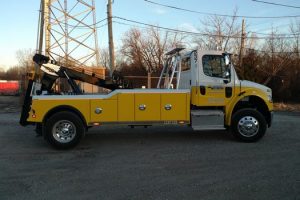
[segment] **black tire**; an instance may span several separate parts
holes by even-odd
[[[237,110],[239,111],[235,112],[232,118],[232,122],[231,131],[232,135],[239,140],[245,142],[255,142],[262,138],[265,134],[266,133],[267,125],[266,121],[263,115],[258,111],[254,109],[246,108],[245,109]]]
[[[85,133],[85,127],[83,123],[83,122],[79,116],[71,112],[66,111],[62,111],[54,114],[45,121],[44,134],[45,139],[53,146],[56,148],[61,149],[68,149],[76,146],[80,141],[84,135]]]

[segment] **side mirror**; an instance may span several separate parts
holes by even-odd
[[[225,73],[224,79],[225,78],[229,79],[230,77],[229,67]]]
[[[223,82],[226,84],[230,82],[231,80],[230,66],[229,65],[226,67],[226,71],[224,73],[223,79],[224,78]]]
[[[231,66],[230,55],[228,54],[223,53],[225,54],[223,54],[224,58],[226,67],[225,73],[224,71],[223,78],[225,79],[224,82],[226,84],[230,82],[231,76],[231,72],[230,74],[231,70]]]
[[[225,65],[228,66],[230,65],[230,60],[229,55],[226,55],[224,56],[225,60]]]

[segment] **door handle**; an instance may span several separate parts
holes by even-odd
[[[96,108],[95,111],[96,114],[101,114],[102,112],[102,108]]]
[[[166,104],[165,106],[165,110],[167,110],[167,111],[172,109],[172,105],[170,104]]]
[[[206,94],[206,90],[205,86],[200,86],[200,93],[201,95],[205,95]]]
[[[225,94],[226,98],[231,98],[232,97],[232,93],[233,93],[232,87],[226,87],[225,90]]]
[[[140,104],[139,106],[139,110],[143,111],[146,110],[146,105],[144,104]]]

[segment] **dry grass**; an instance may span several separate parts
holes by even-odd
[[[299,104],[295,103],[274,103],[274,110],[279,111],[300,111],[300,104],[298,103]]]

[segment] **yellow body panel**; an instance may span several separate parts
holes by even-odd
[[[87,122],[91,121],[90,120],[90,101],[87,99],[71,99],[73,100],[67,99],[45,99],[41,100],[33,100],[32,103],[32,108],[29,114],[29,116],[28,121],[33,122],[42,122],[46,114],[52,109],[58,106],[68,106],[77,109],[82,114],[86,121]],[[35,118],[33,118],[33,113],[35,116]],[[34,109],[34,114],[33,112]]]
[[[190,104],[191,100],[191,95],[190,94],[186,94],[186,103],[187,101],[186,108],[186,121],[190,121],[190,115],[191,117],[190,110],[191,102]]]
[[[222,89],[212,89],[212,87],[210,86],[206,86],[206,93],[207,94],[203,95],[200,94],[198,103],[199,105],[208,106],[224,106],[225,104],[225,93],[224,88]]]
[[[104,95],[98,99],[93,98],[93,99],[77,97],[65,97],[61,96],[57,97],[46,97],[33,99],[31,108],[28,119],[29,122],[42,122],[49,111],[59,106],[67,106],[75,109],[79,111],[85,119],[88,124],[92,123],[113,122],[141,122],[186,121],[190,121],[190,105],[191,103],[197,106],[216,106],[219,104],[211,104],[205,103],[201,96],[199,87],[193,87],[191,93],[153,93],[145,91],[145,93],[134,93],[134,89],[132,93],[120,93],[107,98]],[[231,122],[232,112],[236,104],[242,99],[248,96],[256,96],[262,99],[266,104],[270,112],[273,111],[273,103],[268,101],[268,98],[266,93],[258,89],[250,87],[237,87],[233,89],[231,98],[224,97],[225,125],[229,126]],[[165,107],[168,103],[173,107],[169,110],[166,110]],[[98,114],[95,112],[96,108],[101,108],[102,112]],[[145,105],[145,111],[138,108],[142,105]]]
[[[241,88],[236,88],[235,96],[233,96],[232,100],[229,102],[228,103],[225,108],[225,125],[228,125],[228,127],[231,123],[232,112],[236,104],[242,99],[249,96],[256,96],[260,98],[265,102],[267,106],[269,111],[273,111],[273,103],[268,101],[268,98],[264,92],[258,89],[254,88],[243,87]],[[244,92],[243,93],[243,94],[239,96],[240,91]]]
[[[223,86],[213,86],[207,85],[209,86],[205,86],[205,93],[203,96],[200,92],[200,87],[193,86],[192,89],[192,100],[191,104],[193,105],[200,106],[226,106],[231,99],[235,94],[234,93],[234,86],[232,89],[232,97],[228,98],[226,98],[225,93],[225,87]]]
[[[185,105],[190,104],[190,102],[187,102],[186,94],[182,93],[183,94],[169,94],[165,93],[167,94],[161,94],[161,120],[185,120],[183,121],[187,120],[186,116],[187,109]],[[170,106],[170,108],[168,111],[168,106]]]
[[[194,105],[198,105],[199,104],[198,101],[198,94],[200,94],[200,92],[199,87],[197,87],[193,86],[191,89],[191,104]]]
[[[117,100],[113,100],[109,99],[110,100],[105,99],[101,99],[99,100],[91,100],[91,122],[113,122],[117,121],[118,118],[117,113],[118,111]],[[95,111],[97,110],[95,109],[101,109],[101,113],[97,114]]]
[[[231,123],[232,112],[236,104],[242,99],[248,96],[256,96],[262,99],[266,104],[269,110],[269,111],[273,111],[273,103],[268,101],[268,97],[267,97],[265,92],[264,92],[259,89],[252,87],[241,87],[237,86],[232,88],[232,96],[228,98],[226,98],[225,93],[225,87],[222,91],[222,89],[213,89],[209,86],[206,86],[206,94],[204,95],[203,96],[200,92],[200,88],[196,86],[192,87],[191,100],[192,98],[191,104],[197,106],[205,107],[206,106],[220,106],[224,107],[225,111],[225,125],[230,125]],[[243,95],[239,95],[242,91]]]
[[[135,94],[135,121],[158,121],[162,120],[160,118],[160,94],[154,93],[139,93]],[[143,110],[140,109],[140,106],[145,106],[145,109]]]
[[[134,121],[135,117],[135,113],[134,98],[134,93],[128,94],[129,93],[118,94],[118,121],[121,122],[127,122]]]
[[[66,95],[66,96],[59,95],[47,96],[36,96],[32,101],[31,112],[30,110],[28,121],[31,122],[43,122],[48,112],[58,107],[67,106],[80,112],[88,125],[92,125],[94,123],[124,123],[147,122],[151,123],[152,122],[180,121],[189,122],[190,120],[190,105],[191,97],[189,92],[162,92],[147,92],[145,89],[145,92],[135,92],[132,89],[132,92],[120,92],[112,96],[108,95],[90,96],[89,95],[75,96]],[[172,107],[169,110],[165,108],[168,105]],[[145,106],[145,109],[140,109],[140,106]]]

